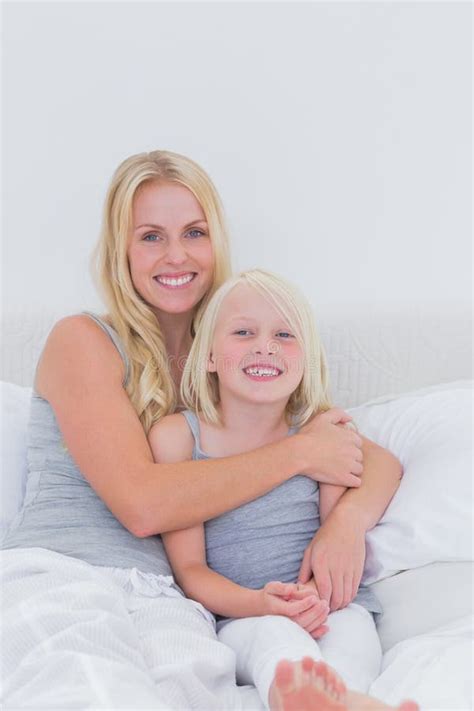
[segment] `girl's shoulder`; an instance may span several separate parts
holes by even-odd
[[[194,445],[194,438],[185,418],[180,412],[163,417],[152,426],[148,434],[148,438],[154,455],[155,461],[162,462],[180,461],[191,459]]]

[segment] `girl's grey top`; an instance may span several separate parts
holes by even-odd
[[[127,568],[135,567],[144,572],[167,575],[172,575],[160,536],[137,538],[120,523],[94,491],[82,474],[66,448],[53,409],[49,403],[33,390],[31,401],[27,438],[28,476],[24,503],[2,541],[2,547],[7,549],[23,547],[41,547],[78,558],[94,565]],[[109,336],[122,357],[125,366],[124,387],[127,383],[130,369],[128,357],[120,340],[114,329],[94,314],[87,313]]]
[[[320,526],[318,483],[306,476],[297,475],[260,497],[204,523],[207,564],[211,569],[238,584],[251,589],[261,589],[268,581],[296,582],[305,550]],[[182,413],[185,417],[194,437],[193,460],[210,459],[201,449],[199,421],[195,413],[185,409]],[[379,601],[369,588],[360,586],[354,601],[372,612],[383,612]],[[294,434],[297,430],[292,426],[287,435]],[[218,629],[223,623],[223,618],[219,618]]]

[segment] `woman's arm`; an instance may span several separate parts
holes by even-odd
[[[359,477],[353,475],[358,465],[353,451],[346,446],[352,433],[334,424],[333,420],[341,416],[339,411],[331,411],[315,419],[303,434],[242,454],[222,459],[195,462],[189,461],[170,464],[154,462],[143,428],[123,386],[124,368],[118,352],[108,337],[94,321],[86,316],[71,316],[59,321],[50,333],[38,365],[35,383],[36,391],[51,404],[66,445],[85,478],[120,522],[135,535],[142,537],[180,528],[185,528],[216,516],[262,495],[304,469],[310,468],[318,477],[349,486],[361,485]]]
[[[403,475],[403,470],[399,461],[391,452],[362,436],[363,470],[361,486],[357,490],[347,489],[336,508],[341,516],[357,519],[366,533],[379,522],[398,488]]]
[[[338,502],[343,494],[347,491],[347,487],[336,486],[325,484],[319,484],[319,512],[321,525],[326,520],[329,514]]]
[[[356,595],[362,575],[365,558],[365,534],[379,521],[399,486],[403,472],[400,463],[393,454],[362,436],[363,466],[362,483],[359,489],[348,489],[330,512],[305,553],[298,580],[305,582],[314,574],[319,594],[330,603],[331,611],[345,607]]]

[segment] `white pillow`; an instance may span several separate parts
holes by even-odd
[[[456,620],[472,614],[473,598],[473,562],[450,562],[448,563],[436,563],[405,571],[375,583],[371,587],[381,604],[384,612],[376,615],[377,628],[384,653],[398,643],[415,636],[431,632]]]
[[[404,570],[411,569],[437,562],[462,561],[472,560],[472,381],[464,381],[414,392],[388,400],[379,400],[349,410],[361,433],[394,453],[403,464],[404,474],[399,488],[378,525],[367,534],[367,554],[363,582],[369,584]]]
[[[1,417],[0,421],[1,433],[1,449],[0,453],[1,469],[1,494],[0,539],[3,535],[11,521],[20,508],[24,499],[27,473],[26,442],[26,435],[30,406],[31,388],[0,381]]]

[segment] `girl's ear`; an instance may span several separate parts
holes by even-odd
[[[213,356],[212,352],[209,356],[207,366],[207,371],[210,372],[216,372],[216,365]]]

